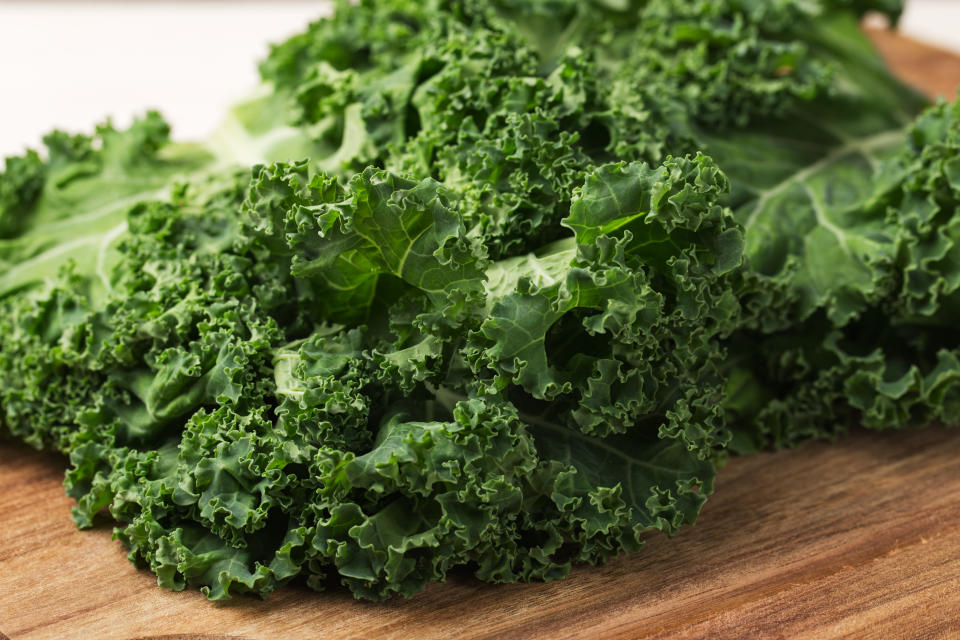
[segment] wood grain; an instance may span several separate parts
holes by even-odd
[[[671,540],[655,536],[639,554],[619,558],[600,568],[578,567],[567,580],[545,584],[489,586],[460,575],[410,600],[375,604],[356,602],[343,593],[317,594],[293,585],[265,600],[242,598],[220,605],[208,603],[195,591],[175,593],[157,588],[153,575],[133,568],[107,530],[77,532],[67,516],[70,503],[60,485],[64,463],[15,445],[0,447],[0,513],[5,514],[0,539],[0,619],[10,639],[90,638],[293,639],[324,638],[442,639],[447,638],[864,638],[955,638],[960,625],[960,430],[929,429],[896,434],[859,433],[836,444],[810,444],[795,450],[735,460],[720,474],[717,493],[708,504],[699,523]]]
[[[957,97],[957,91],[960,86],[960,59],[954,54],[945,50],[921,43],[892,31],[868,27],[867,33],[875,45],[879,48],[891,70],[906,82],[919,89],[933,99],[942,98],[951,101]]]
[[[578,567],[567,580],[546,584],[490,586],[459,575],[410,600],[375,604],[356,602],[344,593],[316,594],[294,584],[262,601],[243,597],[224,604],[209,604],[195,591],[175,593],[157,588],[153,575],[130,566],[119,543],[111,541],[109,528],[80,533],[73,526],[61,484],[65,461],[12,444],[0,444],[0,628],[12,640],[75,638],[164,640],[366,639],[654,638],[665,639],[830,638],[957,639],[960,633],[960,430],[931,429],[893,434],[858,433],[835,444],[812,444],[793,450],[734,460],[719,475],[716,494],[708,503],[698,524],[670,540],[655,536],[641,553],[612,560],[605,568]],[[960,63],[947,53],[873,33],[877,42],[894,56],[896,70],[929,92],[951,95],[960,82]],[[945,69],[945,79],[924,70]]]

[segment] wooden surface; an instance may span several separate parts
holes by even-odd
[[[15,445],[0,445],[0,640],[81,639],[186,638],[283,639],[612,638],[698,639],[813,638],[960,639],[960,430],[929,429],[896,434],[859,433],[835,444],[810,444],[795,450],[734,460],[720,473],[716,490],[695,527],[685,529],[673,540],[655,536],[641,553],[616,559],[603,568],[578,567],[567,580],[545,584],[489,586],[458,575],[411,600],[374,604],[357,602],[343,593],[318,594],[291,585],[267,599],[239,598],[225,604],[208,604],[197,591],[174,593],[157,588],[154,576],[129,564],[120,543],[111,541],[109,528],[80,533],[73,526],[61,484],[65,461]],[[948,54],[880,34],[872,34],[886,51],[894,51],[897,72],[932,94],[952,95],[960,82],[960,63]]]
[[[195,591],[172,593],[156,587],[154,575],[133,568],[107,529],[79,533],[68,517],[69,502],[60,485],[64,463],[19,447],[0,447],[0,617],[3,631],[13,640],[65,638],[122,639],[206,633],[205,638],[295,639],[602,638],[957,638],[960,627],[960,430],[931,429],[897,434],[857,434],[837,444],[812,444],[790,451],[735,460],[720,474],[717,493],[708,503],[699,522],[672,540],[654,536],[643,551],[611,561],[605,568],[578,567],[567,580],[544,584],[489,586],[460,575],[411,599],[378,604],[356,602],[343,593],[317,594],[298,587],[287,587],[267,599],[239,598],[225,604],[209,604]]]
[[[957,91],[960,86],[960,58],[951,52],[921,43],[888,30],[878,29],[867,29],[867,33],[882,53],[889,67],[902,79],[925,93],[932,98],[942,97],[951,101],[957,97]],[[960,25],[956,25],[959,33]]]

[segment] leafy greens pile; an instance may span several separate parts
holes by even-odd
[[[892,0],[592,0],[369,0],[348,4],[274,49],[260,67],[265,85],[204,144],[172,143],[168,125],[152,111],[124,131],[105,123],[92,136],[52,132],[44,151],[7,159],[0,188],[0,421],[18,439],[69,455],[66,483],[81,528],[106,511],[134,561],[153,570],[164,587],[199,586],[211,600],[242,592],[267,593],[299,575],[316,590],[342,583],[358,597],[410,596],[459,566],[490,582],[558,578],[575,564],[638,549],[652,529],[670,534],[696,518],[726,455],[835,435],[854,423],[881,428],[960,421],[960,106],[926,103],[891,77],[857,27],[862,11],[899,12]]]

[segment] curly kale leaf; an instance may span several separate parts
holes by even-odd
[[[151,201],[132,208],[114,276],[115,292],[101,309],[87,309],[51,335],[57,346],[33,345],[33,356],[61,357],[65,335],[84,334],[83,349],[28,383],[75,389],[69,415],[32,422],[9,420],[14,433],[69,452],[68,493],[77,500],[76,521],[86,527],[106,508],[135,561],[151,568],[166,587],[200,586],[214,600],[247,591],[265,594],[298,574],[320,589],[334,576],[362,598],[411,595],[457,566],[469,566],[483,580],[506,581],[560,577],[577,561],[596,561],[641,545],[646,530],[672,532],[695,519],[709,492],[727,434],[721,419],[718,338],[732,328],[738,309],[728,281],[738,266],[740,241],[729,212],[718,202],[728,182],[706,157],[672,159],[657,169],[642,164],[601,166],[578,190],[565,224],[577,233],[543,253],[489,264],[470,236],[453,198],[434,180],[411,181],[371,168],[342,185],[333,177],[308,175],[302,162],[258,167],[246,187],[240,174],[178,188],[169,202]],[[345,306],[329,277],[350,275],[378,281],[363,325],[344,316]],[[512,320],[540,339],[533,349],[517,345]],[[4,404],[42,418],[42,409],[4,399]],[[23,381],[9,383],[10,399],[23,392]]]
[[[55,131],[43,138],[47,148],[45,160],[31,150],[20,158],[8,158],[0,185],[0,292],[0,296],[54,281],[61,267],[71,261],[83,276],[97,276],[96,284],[110,290],[110,269],[115,243],[124,232],[126,212],[137,202],[159,197],[177,176],[190,174],[210,163],[210,156],[192,145],[168,145],[169,127],[156,112],[150,112],[126,130],[118,131],[108,123],[99,126],[93,136]]]
[[[785,0],[777,3],[699,2],[683,6],[661,2],[638,3],[504,2],[492,3],[368,2],[338,5],[331,18],[314,23],[308,31],[274,48],[260,71],[296,108],[291,121],[316,133],[324,151],[316,159],[315,168],[346,177],[371,164],[403,174],[434,178],[460,194],[459,211],[487,246],[491,259],[522,255],[561,237],[559,222],[587,173],[606,163],[621,160],[661,163],[667,155],[695,154],[703,145],[703,136],[789,113],[792,108],[833,92],[854,76],[835,73],[836,61],[847,55],[819,4]]]
[[[409,290],[426,306],[419,318],[422,323],[459,323],[476,305],[482,290],[481,280],[484,257],[482,248],[468,238],[461,217],[452,209],[445,188],[434,180],[413,181],[371,168],[353,176],[345,187],[321,173],[308,183],[304,164],[275,165],[257,170],[245,207],[255,224],[254,232],[280,256],[290,256],[291,274],[324,300],[317,317],[333,321],[355,321],[369,317],[372,307],[396,300]]]
[[[741,369],[741,388],[753,390],[748,395],[733,394],[732,411],[755,422],[759,434],[769,434],[778,445],[839,430],[856,421],[869,427],[886,428],[937,421],[952,423],[958,419],[957,342],[954,332],[958,278],[956,206],[959,194],[956,162],[960,113],[955,105],[941,104],[922,114],[907,132],[894,136],[904,142],[887,148],[870,178],[865,147],[832,154],[835,172],[807,175],[817,194],[846,194],[847,199],[822,210],[838,222],[810,217],[806,251],[796,253],[795,267],[782,272],[781,304],[792,299],[790,288],[808,287],[807,273],[820,273],[816,296],[803,296],[804,320],[787,326],[762,321],[755,326],[768,329],[765,336],[748,335],[743,339],[759,341],[761,357]],[[746,299],[759,299],[768,276],[762,273],[746,290]],[[772,232],[761,228],[761,235],[788,242],[799,234],[783,228]],[[803,205],[785,210],[808,216]],[[748,249],[755,227],[747,226]],[[747,354],[744,344],[731,348]],[[851,165],[855,168],[845,172],[839,168]],[[786,225],[791,216],[780,215]]]

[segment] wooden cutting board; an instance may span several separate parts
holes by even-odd
[[[68,639],[326,639],[689,638],[811,638],[960,639],[960,430],[928,429],[895,434],[858,433],[835,444],[813,443],[794,450],[734,460],[719,474],[716,495],[709,500],[697,525],[671,540],[654,536],[642,552],[611,561],[605,568],[577,567],[567,580],[544,584],[489,586],[461,576],[431,587],[414,599],[376,604],[357,602],[344,593],[319,594],[289,586],[264,601],[247,597],[220,604],[207,603],[197,591],[174,593],[157,588],[154,575],[129,565],[120,543],[111,541],[109,526],[85,533],[74,529],[61,483],[66,461],[11,444],[0,444],[0,629],[12,640]],[[871,32],[898,74],[931,94],[952,97],[960,83],[960,58],[884,32]]]

